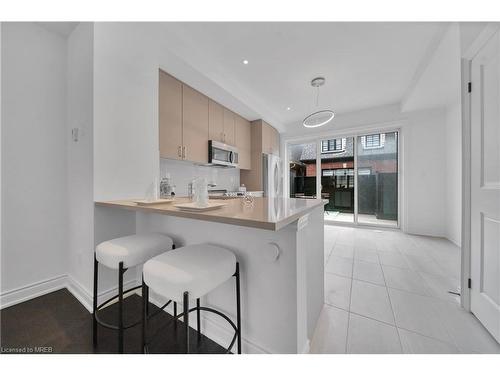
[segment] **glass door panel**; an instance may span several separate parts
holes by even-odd
[[[297,144],[288,146],[289,174],[289,184],[290,198],[295,198],[314,199],[317,197],[316,182],[316,161],[317,157],[316,146],[316,142],[311,143]]]
[[[321,164],[321,198],[329,201],[325,208],[325,220],[335,222],[354,222],[354,194],[355,190],[354,173],[354,137],[341,137],[321,140],[320,148],[321,152],[320,156]]]
[[[379,225],[397,227],[398,221],[398,132],[390,132],[386,133],[375,133],[363,135],[357,137],[357,184],[358,210],[357,221],[361,224]]]

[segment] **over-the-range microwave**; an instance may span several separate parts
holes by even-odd
[[[208,155],[208,164],[215,166],[234,167],[238,167],[238,150],[237,148],[218,141],[209,140]]]

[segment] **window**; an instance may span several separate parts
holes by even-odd
[[[344,189],[350,188],[354,188],[354,169],[336,169],[332,171],[335,178],[335,185],[334,183],[335,188]]]
[[[325,177],[329,177],[333,176],[333,172],[335,171],[331,170],[322,170],[322,175]]]
[[[324,153],[330,153],[334,152],[338,153],[343,152],[345,151],[346,143],[346,138],[336,138],[338,139],[334,139],[326,140],[322,141],[322,148],[321,152]]]
[[[362,136],[361,138],[361,142],[364,149],[375,149],[384,147],[385,141],[385,134],[373,134],[371,135]]]

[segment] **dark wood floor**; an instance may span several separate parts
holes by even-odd
[[[7,353],[17,349],[22,352],[31,350],[35,352],[41,347],[54,353],[117,353],[117,332],[100,326],[98,332],[99,347],[94,351],[92,345],[92,316],[66,288],[4,309],[0,311],[1,328],[0,335],[0,345],[3,353]],[[149,346],[150,353],[183,353],[185,340],[184,331],[182,322],[167,324],[171,316],[165,312],[161,312],[150,320],[149,330],[152,340]],[[222,353],[226,350],[203,335],[199,339],[196,330],[190,329],[190,351],[194,353]],[[125,324],[134,322],[141,317],[142,303],[141,297],[134,294],[124,300]],[[125,331],[124,338],[125,353],[141,353],[140,339],[141,335],[141,324]],[[116,324],[117,318],[117,303],[103,309],[100,315],[101,319],[112,324]],[[157,307],[150,303],[150,313],[158,311]],[[196,314],[192,313],[190,318],[195,320]]]

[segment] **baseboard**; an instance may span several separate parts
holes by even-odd
[[[66,286],[68,290],[83,305],[89,312],[93,313],[93,298],[92,293],[85,288],[76,280],[70,275],[67,275],[67,281]],[[98,297],[99,304],[100,303],[118,294],[118,288],[114,287],[104,291],[99,292]],[[137,281],[133,279],[126,282],[124,282],[124,291],[137,285]]]
[[[0,295],[0,309],[6,308],[26,301],[55,291],[65,288],[90,312],[93,310],[92,293],[89,291],[70,275],[61,275],[59,276],[45,280],[12,290],[5,292]],[[112,297],[118,293],[118,288],[114,287],[99,293],[99,301],[103,301]],[[124,283],[124,290],[131,288],[137,284],[137,280],[133,279]]]
[[[203,315],[207,315],[210,313],[202,313],[202,333],[209,338],[218,344],[224,347],[227,347],[234,335],[234,331],[229,325],[226,327],[221,325],[208,317]],[[242,354],[271,354],[270,351],[263,348],[259,345],[250,341],[243,336],[242,339]],[[152,291],[150,291],[149,300],[150,302],[159,307],[163,306],[165,302],[163,302],[164,299],[158,296]],[[173,315],[173,303],[163,309],[170,314]],[[190,326],[195,329],[195,319],[190,319]],[[178,313],[180,313],[182,307],[178,307]],[[235,352],[236,348],[236,343],[232,351]]]
[[[66,287],[67,275],[61,275],[55,277],[31,284],[15,289],[5,292],[0,295],[0,309],[6,308],[14,305],[52,292]]]

